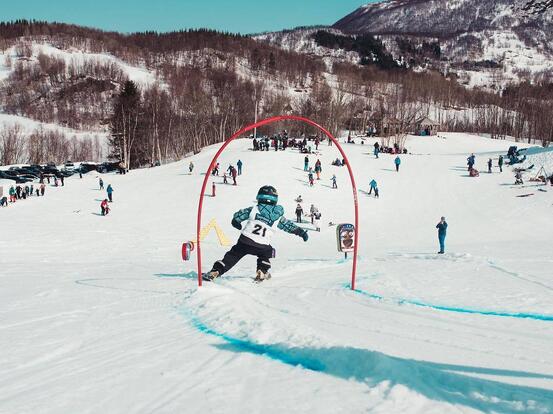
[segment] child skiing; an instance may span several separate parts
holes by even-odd
[[[242,231],[236,244],[225,255],[223,259],[215,262],[211,270],[202,276],[204,280],[211,281],[227,272],[246,255],[252,255],[257,256],[257,268],[255,281],[259,283],[271,277],[268,271],[271,267],[270,260],[273,250],[270,244],[275,225],[282,230],[300,237],[305,241],[309,240],[307,232],[297,226],[292,222],[284,218],[284,208],[277,204],[278,196],[276,189],[271,186],[262,186],[258,192],[257,197],[257,205],[240,210],[233,215],[232,226]],[[247,222],[243,227],[242,222]]]

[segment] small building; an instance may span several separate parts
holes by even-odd
[[[376,127],[376,132],[378,136],[383,136],[388,137],[400,133],[402,129],[402,122],[395,117],[387,116],[382,117],[380,116],[375,116],[372,120],[373,125]]]
[[[428,117],[425,117],[416,122],[415,129],[415,134],[422,136],[433,136],[437,135],[440,129],[441,125],[437,122],[434,121]]]

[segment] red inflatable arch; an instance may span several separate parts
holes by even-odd
[[[355,218],[355,227],[354,246],[353,263],[351,281],[351,289],[355,290],[355,282],[357,261],[358,247],[359,224],[358,215],[358,199],[356,186],[351,166],[345,153],[336,138],[327,130],[315,122],[307,118],[293,115],[283,115],[269,118],[250,125],[239,130],[233,136],[226,140],[222,146],[217,152],[213,158],[205,175],[199,198],[197,221],[197,236],[196,240],[197,260],[198,285],[202,286],[201,246],[200,237],[203,202],[205,192],[207,184],[213,169],[220,155],[230,143],[241,135],[254,129],[280,121],[284,121],[288,120],[304,122],[319,129],[335,144],[346,163],[351,182],[354,200]]]

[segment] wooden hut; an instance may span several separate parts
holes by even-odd
[[[425,117],[416,122],[416,129],[415,134],[422,136],[435,136],[439,132],[441,125],[437,122],[434,121],[428,117]]]

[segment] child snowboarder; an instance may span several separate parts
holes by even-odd
[[[101,215],[104,216],[108,214],[110,209],[109,208],[108,201],[109,200],[105,199],[101,202],[100,208],[101,206]]]
[[[440,222],[435,226],[438,230],[438,237],[440,246],[440,250],[437,254],[444,254],[445,252],[445,241],[447,230],[448,225],[445,219],[446,218],[442,216]]]
[[[399,156],[397,156],[394,161],[396,169],[396,172],[399,172],[399,168],[401,163],[401,160]]]
[[[307,241],[309,236],[306,231],[300,228],[290,221],[284,218],[284,208],[277,204],[278,196],[276,189],[271,186],[262,186],[258,192],[257,197],[257,205],[240,210],[234,214],[231,224],[242,232],[236,244],[225,255],[222,260],[215,262],[211,270],[202,276],[204,280],[211,281],[227,272],[246,255],[252,255],[257,256],[257,268],[255,281],[260,282],[271,277],[269,271],[271,266],[270,259],[272,257],[273,249],[270,243],[275,226],[288,233],[296,235]],[[243,227],[242,222],[246,222]]]
[[[335,175],[333,175],[331,179],[332,183],[332,187],[333,189],[337,189],[338,188],[337,185],[337,181],[335,180],[337,180]]]

